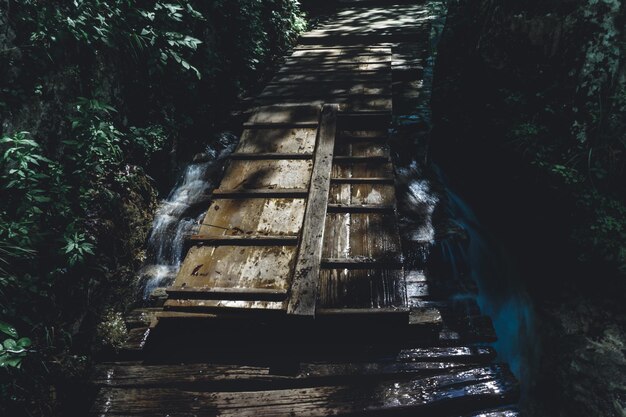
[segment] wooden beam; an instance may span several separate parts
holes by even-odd
[[[211,246],[287,246],[297,245],[298,241],[298,236],[288,236],[252,235],[235,235],[231,236],[227,235],[214,236],[206,235],[192,235],[187,238],[189,244],[195,245],[200,244]]]
[[[250,189],[214,190],[211,196],[215,199],[225,199],[248,198],[306,198],[308,195],[308,189],[300,188],[295,189]]]
[[[330,188],[330,182],[337,125],[338,104],[328,104],[323,106],[318,136],[318,140],[311,180],[310,194],[308,199],[302,231],[302,239],[294,272],[290,297],[287,309],[287,313],[292,315],[313,317],[315,313],[315,308],[318,289],[320,265],[322,254],[324,228]]]

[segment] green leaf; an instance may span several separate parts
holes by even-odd
[[[23,357],[19,356],[11,355],[7,353],[0,355],[0,367],[12,367],[19,368]]]
[[[9,339],[11,338],[7,339],[6,339],[3,344],[6,350],[17,350],[19,349],[17,343],[14,339]]]
[[[16,338],[18,337],[18,333],[16,329],[12,326],[6,322],[0,321],[0,331],[12,337],[12,338]]]
[[[32,343],[31,339],[27,337],[22,337],[24,338],[20,338],[17,342],[17,346],[22,349],[25,349],[31,346],[32,344]]]

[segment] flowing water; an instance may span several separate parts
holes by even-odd
[[[450,303],[462,307],[470,300],[475,300],[483,314],[492,319],[498,340],[493,344],[498,353],[498,359],[507,363],[522,382],[523,395],[529,387],[531,367],[538,349],[534,344],[534,321],[532,305],[512,259],[483,226],[467,203],[448,187],[443,176],[435,166],[431,181],[427,180],[414,161],[408,168],[399,170],[399,205],[403,230],[403,237],[407,243],[406,259],[418,259],[418,264],[431,271],[436,271],[434,279],[460,283],[472,279],[478,287],[478,293],[461,290],[450,296]],[[437,184],[435,192],[431,184]]]
[[[212,191],[220,177],[223,161],[234,149],[237,138],[228,132],[219,136],[215,143],[207,148],[204,154],[199,157],[199,161],[190,164],[186,167],[178,181],[167,197],[160,204],[155,215],[147,246],[148,251],[146,264],[139,273],[143,299],[147,299],[156,288],[167,286],[172,283],[179,268],[183,257],[184,241],[187,236],[195,232],[203,218]]]

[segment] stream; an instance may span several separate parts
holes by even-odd
[[[155,215],[147,245],[147,261],[143,268],[138,272],[142,299],[147,301],[155,289],[171,285],[175,278],[183,258],[184,241],[187,236],[196,232],[205,215],[212,190],[218,184],[223,168],[223,161],[235,148],[238,139],[233,133],[222,133],[203,153],[196,155],[195,160],[186,167],[168,197],[161,201]]]

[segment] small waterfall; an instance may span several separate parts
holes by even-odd
[[[459,279],[463,276],[469,276],[478,286],[478,295],[476,299],[482,313],[492,318],[498,339],[494,344],[500,358],[509,363],[513,372],[522,380],[525,391],[529,386],[530,374],[537,348],[533,343],[534,338],[534,319],[531,301],[524,289],[522,278],[517,274],[515,266],[510,257],[491,237],[487,230],[482,227],[473,211],[457,194],[446,187],[444,193],[446,215],[463,233],[463,239],[443,239],[439,242],[442,259],[449,266],[450,274],[454,279]]]
[[[146,265],[139,271],[139,276],[143,300],[147,299],[156,288],[170,285],[173,281],[182,261],[185,236],[195,233],[203,218],[208,205],[211,193],[220,177],[223,159],[233,151],[237,140],[236,135],[225,133],[220,135],[217,141],[206,149],[205,153],[196,155],[193,162],[186,167],[179,180],[166,199],[162,201],[157,209],[148,241],[147,249],[148,253]]]

